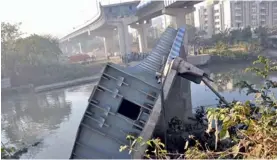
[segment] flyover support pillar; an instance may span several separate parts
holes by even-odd
[[[82,45],[80,41],[78,44],[79,48],[79,53],[83,53],[82,49]]]
[[[163,11],[163,13],[169,15],[173,17],[175,17],[177,28],[184,27],[187,33],[186,19],[186,15],[195,11],[195,7],[191,6],[192,7],[184,8],[165,8]],[[187,55],[188,51],[188,34],[185,34],[184,41],[184,46],[185,52]],[[184,57],[183,57],[181,58],[186,58]],[[184,56],[186,56],[185,54]]]
[[[191,93],[191,82],[178,76],[176,79],[170,92],[170,94],[165,104],[166,110],[168,110],[166,120],[169,121],[175,116],[179,119],[184,123],[188,123],[189,119],[188,120],[189,116],[192,116],[192,112]],[[192,8],[165,8],[162,13],[172,16],[176,18],[176,22],[177,28],[182,27],[186,28],[185,29],[184,46],[181,52],[180,53],[180,57],[184,59],[187,59],[188,51],[187,53],[188,44],[188,40],[185,15],[189,13],[194,11],[194,9]]]
[[[130,26],[133,28],[137,30],[138,32],[139,47],[139,51],[142,52],[146,52],[148,47],[147,44],[147,32],[148,28],[152,25],[148,22],[147,23],[137,24]]]
[[[104,39],[104,48],[106,57],[108,57],[110,53],[111,55],[112,51],[113,43],[112,34],[109,36],[105,36]]]
[[[65,49],[65,53],[68,53],[68,49],[66,45]]]
[[[125,57],[130,51],[130,36],[128,30],[128,25],[125,21],[121,21],[121,22],[117,24],[118,33],[119,39],[119,45],[120,51],[122,56]]]

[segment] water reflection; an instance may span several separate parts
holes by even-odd
[[[85,85],[72,87],[68,89],[67,88],[67,92],[74,93],[75,92],[79,92],[83,93],[87,95],[90,95],[93,89],[94,85],[90,84]]]
[[[42,94],[28,94],[11,97],[2,99],[2,111],[1,109],[2,117],[1,121],[2,127],[2,141],[5,143],[13,144],[20,148],[26,145],[29,145],[41,139],[43,135],[47,135],[50,132],[57,129],[62,122],[67,121],[71,112],[71,103],[66,101],[64,91],[55,91],[51,92]]]
[[[202,68],[208,73],[210,73],[211,77],[215,82],[211,83],[214,88],[229,101],[236,100],[243,101],[250,100],[254,99],[253,95],[246,96],[246,92],[242,90],[240,93],[238,86],[234,85],[241,81],[246,81],[251,84],[253,84],[258,88],[260,88],[264,80],[260,77],[253,73],[249,72],[245,72],[245,69],[251,65],[252,64],[248,63],[243,64],[223,65],[219,67],[218,65],[212,65],[207,68]],[[194,108],[203,105],[207,106],[208,105],[214,105],[218,103],[217,97],[210,91],[210,89],[203,84],[199,85],[193,83],[191,84],[192,96],[192,103]],[[276,72],[271,75],[272,78],[277,77]],[[277,89],[272,89],[272,91],[276,93]]]
[[[211,77],[214,81],[213,86],[220,92],[222,92],[227,91],[232,92],[238,89],[234,86],[239,82],[245,80],[252,84],[259,85],[256,87],[260,87],[261,83],[262,85],[263,79],[260,77],[258,77],[254,74],[250,73],[246,73],[243,68],[241,69],[230,69],[232,70],[225,72],[213,73],[212,72]]]

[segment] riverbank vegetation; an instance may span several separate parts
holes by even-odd
[[[130,141],[130,145],[121,146],[119,151],[127,150],[131,154],[137,151],[137,147],[147,146],[144,157],[150,159],[176,159],[180,158],[191,159],[220,159],[224,158],[233,159],[255,158],[272,159],[277,158],[277,101],[276,96],[272,91],[273,88],[277,88],[277,82],[269,78],[270,72],[277,72],[277,64],[259,55],[258,60],[254,61],[253,66],[245,70],[245,72],[252,72],[264,79],[261,87],[253,85],[246,81],[240,81],[236,85],[246,92],[247,95],[255,95],[255,98],[244,102],[234,101],[228,105],[225,105],[220,101],[217,107],[209,107],[205,109],[202,107],[196,111],[195,118],[197,122],[195,125],[201,125],[203,129],[188,134],[188,136],[181,136],[178,142],[182,144],[184,141],[184,145],[181,149],[177,148],[173,149],[164,144],[160,138],[154,138],[147,141],[143,141],[142,137],[135,137],[131,135],[126,138]],[[185,132],[185,128],[179,119],[179,123],[174,123],[178,125],[173,128],[173,132],[171,123],[169,123],[167,134],[172,133]],[[171,139],[167,139],[167,144],[170,144]]]
[[[35,86],[45,85],[74,79],[84,77],[92,76],[98,72],[103,66],[87,66],[75,64],[67,64],[59,62],[59,58],[62,53],[59,47],[58,39],[50,35],[39,35],[33,34],[26,37],[20,30],[21,23],[13,24],[2,22],[1,25],[1,58],[2,66],[1,64],[2,78],[7,77],[11,79],[12,86],[17,86],[33,84]]]
[[[256,56],[268,49],[272,49],[274,48],[271,42],[268,37],[273,34],[277,34],[277,29],[275,28],[270,29],[263,27],[259,27],[253,30],[249,27],[241,29],[227,29],[218,33],[207,39],[204,38],[206,35],[205,31],[199,31],[193,39],[189,43],[194,46],[194,51],[199,54],[208,54],[227,57],[240,58],[244,59],[248,56]]]

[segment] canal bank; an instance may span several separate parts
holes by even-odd
[[[259,54],[249,53],[244,53],[238,54],[240,53],[232,54],[202,54],[205,55],[209,55],[209,59],[207,63],[205,64],[232,64],[248,62],[252,62],[256,60],[257,60],[258,56],[263,56],[272,60],[275,61],[277,60],[277,50],[265,50]]]
[[[2,78],[1,81],[2,87],[1,85],[2,96],[9,96],[12,94],[17,94],[29,92],[41,92],[68,87],[79,85],[81,85],[97,81],[103,68],[108,61],[107,60],[101,60],[103,61],[98,61],[93,64],[88,64],[83,66],[85,67],[83,68],[79,66],[80,67],[76,69],[71,71],[66,68],[64,69],[66,70],[58,70],[51,76],[40,73],[39,75],[33,74],[28,76],[26,82],[26,75],[23,75],[24,82],[22,83],[17,83],[21,81],[15,77],[9,78]],[[112,57],[109,61],[120,65],[122,64],[119,57]],[[28,81],[31,79],[35,79],[35,81]],[[85,68],[85,72],[82,70]],[[64,72],[62,73],[58,74],[60,73],[58,72]],[[12,83],[15,82],[16,80],[16,83]]]
[[[1,90],[3,98],[4,97],[9,96],[15,94],[20,94],[28,92],[32,92],[36,93],[49,91],[59,89],[75,86],[82,85],[95,82],[99,79],[100,75],[100,73],[98,73],[93,76],[85,77],[63,82],[55,83],[47,85],[44,85],[36,87],[33,85],[32,84],[16,87],[2,88]]]
[[[80,85],[84,85],[84,84],[96,82],[99,78],[100,77],[100,73],[98,74],[97,74],[93,76],[81,78],[69,81],[62,82],[58,83],[51,84],[49,85],[45,85],[37,87],[34,88],[34,91],[37,92],[42,92],[58,89],[69,87]]]

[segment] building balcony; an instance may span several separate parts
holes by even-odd
[[[260,9],[267,9],[267,6],[263,5],[260,5]]]
[[[260,12],[260,15],[266,15],[268,14],[264,12]]]
[[[214,17],[214,21],[217,21],[215,22],[220,21],[220,17]]]
[[[266,21],[266,19],[260,19],[261,24],[262,23],[265,23]]]
[[[236,24],[237,23],[241,23],[242,21],[242,19],[235,19]]]
[[[238,12],[237,13],[236,11],[235,16],[238,17],[242,16],[242,13]]]

